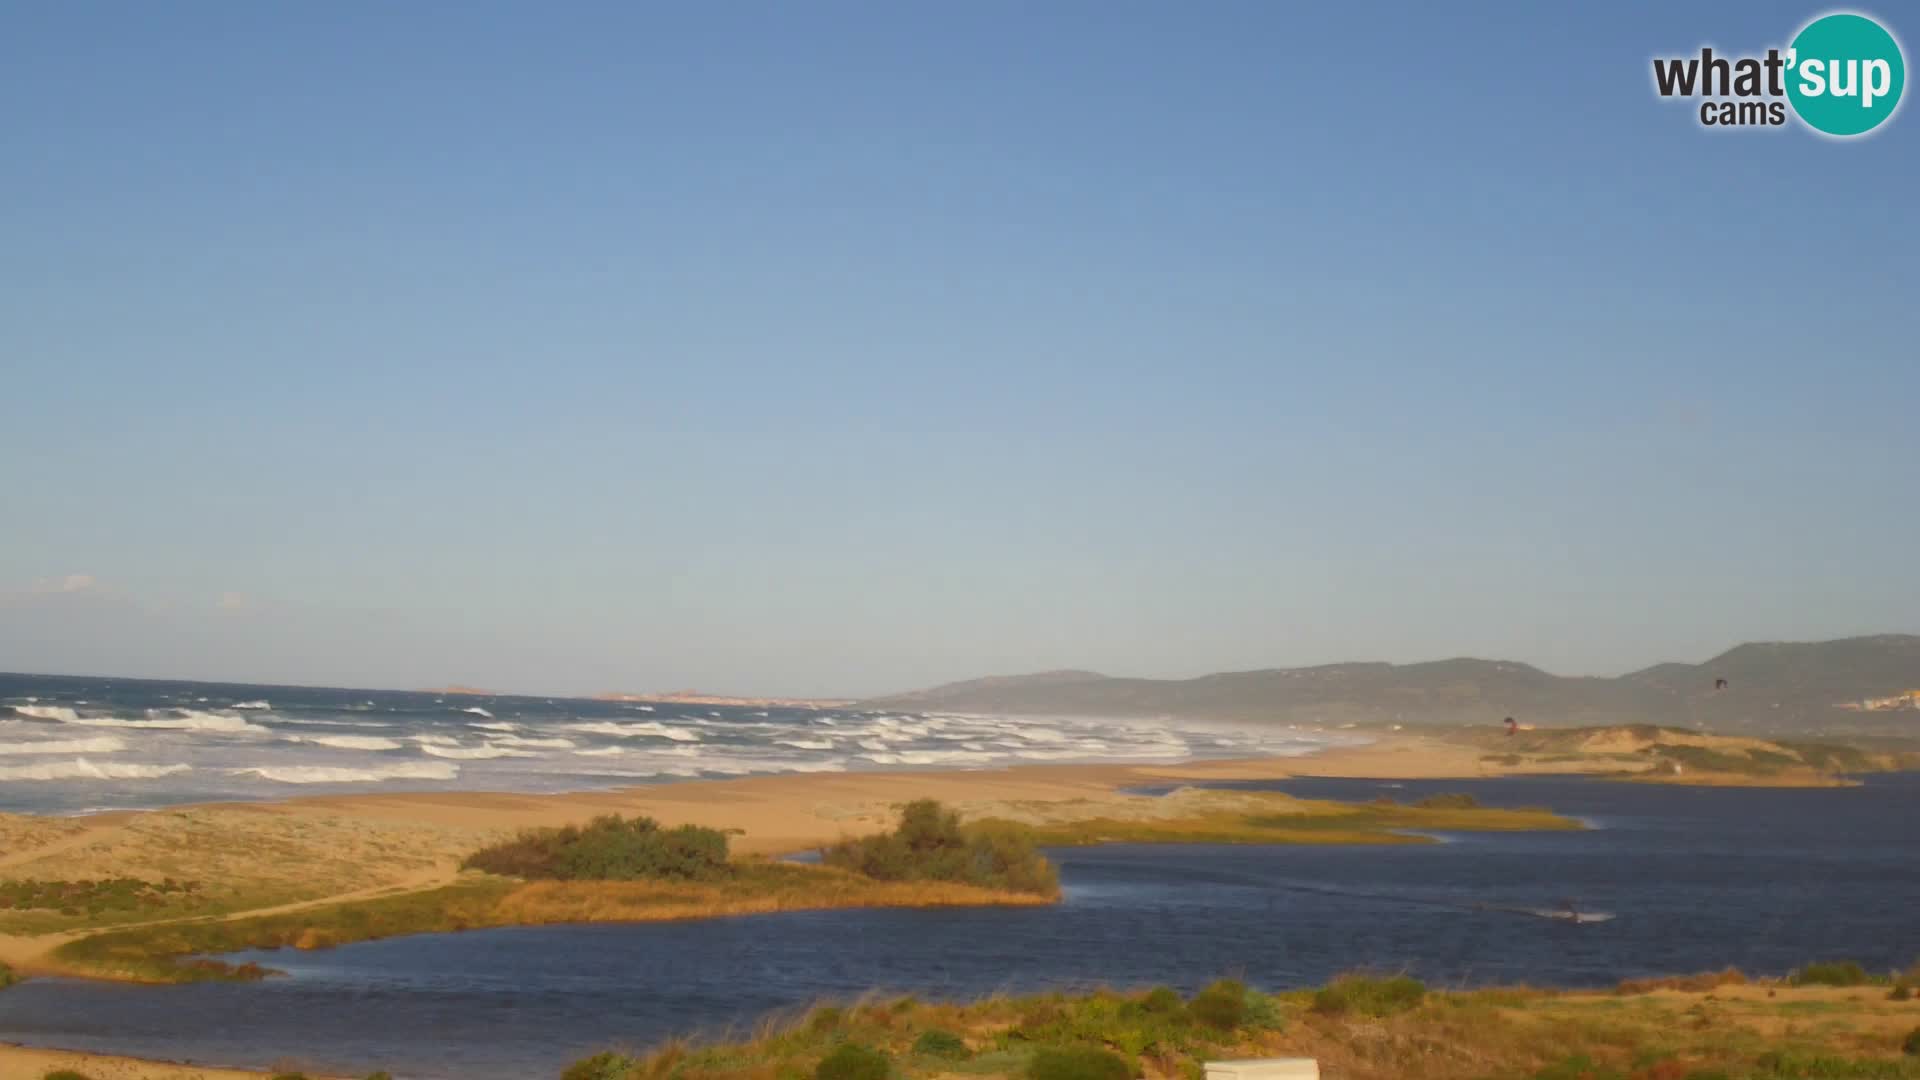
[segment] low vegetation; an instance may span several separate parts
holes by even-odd
[[[627,881],[650,879],[686,881],[713,881],[729,876],[735,868],[729,863],[727,834],[719,830],[688,825],[667,829],[650,817],[609,815],[596,818],[587,825],[525,830],[510,840],[481,849],[463,860],[463,868],[531,879]]]
[[[1056,896],[1059,888],[1056,870],[1036,849],[1032,831],[1016,825],[994,822],[963,829],[959,815],[928,798],[906,804],[897,827],[891,832],[843,841],[824,850],[823,863],[882,881],[924,881],[956,883],[1044,896]]]
[[[1442,795],[1409,806],[1385,799],[1363,804],[1300,800],[1270,793],[1233,793],[1231,801],[1195,802],[1182,812],[1156,817],[1144,806],[1136,816],[1064,816],[1024,824],[1032,841],[1041,846],[1080,846],[1104,843],[1390,844],[1432,843],[1433,832],[1576,830],[1584,827],[1579,821],[1542,809],[1483,808],[1470,796]],[[987,821],[982,825],[1009,825],[1008,821]]]
[[[110,912],[150,911],[164,906],[172,896],[198,892],[198,882],[177,882],[170,877],[158,883],[135,878],[116,877],[96,880],[38,880],[26,879],[0,880],[0,910],[52,910],[64,915],[84,915],[94,918]]]
[[[0,962],[0,989],[4,989],[20,981],[15,972],[4,962]]]
[[[649,819],[600,818],[582,827],[528,831],[469,857],[472,870],[445,887],[251,917],[167,922],[105,931],[65,943],[53,952],[55,961],[85,973],[154,982],[258,979],[273,973],[257,963],[232,964],[214,957],[250,949],[313,949],[394,936],[508,926],[566,923],[667,921],[780,911],[844,908],[1022,905],[1050,902],[1058,893],[1053,871],[1025,837],[1006,830],[966,830],[956,838],[957,820],[936,804],[914,804],[882,844],[847,847],[874,856],[870,864],[813,866],[760,859],[728,859],[726,835],[709,829],[664,829]]]
[[[1346,976],[1319,990],[1268,995],[1228,979],[1187,997],[1166,986],[1145,991],[991,998],[967,1005],[869,999],[768,1023],[748,1042],[702,1046],[676,1040],[645,1055],[602,1054],[575,1064],[564,1080],[909,1080],[960,1076],[1005,1077],[1015,1080],[1200,1080],[1202,1062],[1227,1058],[1298,1056],[1318,1058],[1325,1076],[1357,1080],[1780,1080],[1790,1077],[1920,1080],[1920,1034],[1913,1009],[1827,987],[1752,984],[1717,974],[1666,981],[1646,992],[1578,993],[1517,989],[1435,992],[1408,976]],[[1818,1024],[1797,1019],[1815,1005],[1822,1007]]]

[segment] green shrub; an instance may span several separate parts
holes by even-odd
[[[0,961],[0,989],[4,989],[20,981],[20,979],[6,963]]]
[[[1849,961],[1810,964],[1793,972],[1789,981],[1796,986],[1819,985],[1841,987],[1850,987],[1863,985],[1869,981],[1868,975],[1858,963]]]
[[[887,1080],[891,1073],[891,1063],[884,1053],[860,1044],[848,1042],[839,1045],[821,1061],[814,1071],[815,1080]]]
[[[1474,795],[1467,793],[1438,793],[1418,800],[1413,804],[1416,808],[1439,810],[1461,810],[1478,809],[1481,805]]]
[[[903,809],[899,824],[893,832],[843,841],[823,851],[823,862],[879,880],[956,882],[991,888],[1050,895],[1058,891],[1057,872],[1037,851],[1028,832],[1016,826],[1001,824],[962,828],[958,814],[947,810],[936,800],[924,799],[908,803]]]
[[[1230,1032],[1240,1027],[1247,1015],[1246,986],[1234,980],[1219,980],[1205,988],[1192,999],[1188,1006],[1189,1013],[1199,1022],[1207,1026]]]
[[[273,1076],[271,1080],[309,1080],[304,1073],[278,1073]]]
[[[833,1030],[841,1026],[844,1020],[844,1011],[836,1006],[821,1006],[808,1013],[805,1024],[807,1030],[815,1034],[822,1034]]]
[[[1907,1035],[1902,1044],[1903,1054],[1920,1057],[1920,1028],[1916,1028]]]
[[[1151,989],[1139,1002],[1143,1011],[1156,1015],[1176,1015],[1184,1010],[1185,1004],[1178,992],[1169,987],[1162,986]]]
[[[382,1070],[369,1074],[363,1080],[393,1080],[390,1073]]]
[[[1242,1022],[1243,1027],[1264,1030],[1280,1030],[1284,1025],[1284,1020],[1277,1000],[1270,995],[1259,991],[1249,990],[1245,996],[1246,1013]]]
[[[603,1052],[572,1063],[562,1074],[561,1080],[621,1080],[638,1064],[632,1059],[614,1052]]]
[[[951,1032],[940,1029],[931,1029],[922,1033],[915,1041],[912,1048],[915,1054],[925,1056],[953,1060],[961,1060],[969,1056],[969,1049],[961,1037]]]
[[[1888,999],[1894,1001],[1910,1001],[1914,995],[1912,990],[1905,982],[1896,985],[1888,992]]]
[[[72,1070],[61,1069],[46,1073],[42,1080],[90,1080],[84,1075]]]
[[[643,879],[714,880],[729,874],[727,834],[719,830],[689,825],[665,830],[653,818],[609,815],[596,818],[587,825],[525,830],[512,839],[477,851],[463,860],[462,867],[530,879],[590,880],[639,880]]]
[[[1349,975],[1340,978],[1315,993],[1313,1007],[1316,1012],[1333,1015],[1352,1013],[1375,1017],[1384,1017],[1408,1010],[1420,1004],[1427,990],[1420,981],[1404,975],[1389,978]]]
[[[1092,1047],[1073,1046],[1069,1047],[1043,1047],[1034,1054],[1027,1071],[1028,1080],[1132,1080],[1136,1071],[1128,1062],[1110,1051]]]

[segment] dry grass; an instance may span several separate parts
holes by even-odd
[[[1530,1080],[1536,1077],[1623,1077],[1632,1080],[1679,1080],[1692,1074],[1741,1078],[1798,1076],[1920,1078],[1920,1062],[1901,1056],[1900,1041],[1920,1013],[1878,1000],[1839,1000],[1818,990],[1723,985],[1716,993],[1660,992],[1628,996],[1507,989],[1434,994],[1387,1010],[1328,1013],[1313,1009],[1314,992],[1249,996],[1246,1017],[1228,1030],[1201,1021],[1190,1004],[1165,1007],[1166,994],[1100,992],[1084,996],[997,997],[965,1005],[870,999],[767,1022],[745,1041],[701,1046],[676,1040],[600,1074],[622,1080],[763,1080],[807,1076],[831,1047],[850,1040],[887,1053],[902,1080],[962,1076],[1022,1076],[1034,1052],[1041,1047],[1094,1046],[1118,1052],[1150,1080],[1196,1076],[1200,1062],[1227,1057],[1307,1056],[1318,1059],[1325,1076],[1344,1080]],[[960,1060],[914,1053],[915,1041],[930,1029],[958,1034],[967,1046]],[[1810,1006],[1822,1007],[1818,1024],[1800,1018]],[[1812,1072],[1794,1064],[1823,1060]],[[1584,1058],[1591,1066],[1565,1067]]]

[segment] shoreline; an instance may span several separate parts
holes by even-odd
[[[146,811],[116,811],[82,818],[0,817],[0,842],[7,840],[6,826],[23,822],[56,826],[63,834],[37,846],[0,852],[0,874],[81,855],[110,857],[127,843],[140,844],[163,822],[179,820],[200,828],[252,826],[299,830],[329,828],[383,839],[390,828],[424,829],[433,839],[412,863],[362,887],[208,916],[156,922],[222,921],[331,905],[352,899],[424,892],[455,881],[459,854],[485,839],[525,828],[582,822],[601,813],[647,814],[667,823],[738,829],[733,848],[741,855],[781,856],[890,827],[893,807],[914,798],[935,798],[974,817],[1061,804],[1104,805],[1141,786],[1312,777],[1386,779],[1491,779],[1519,775],[1617,774],[1617,763],[1602,761],[1511,767],[1491,766],[1480,749],[1425,736],[1391,735],[1363,744],[1334,745],[1306,755],[1143,764],[1033,764],[991,768],[783,774],[708,780],[688,780],[611,790],[544,795],[503,792],[411,792],[302,795],[267,802],[205,803]],[[14,1067],[79,1069],[96,1080],[236,1080],[270,1074],[0,1044],[0,1071],[12,1076]],[[48,955],[64,942],[141,924],[123,922],[36,936],[0,933],[0,959],[25,975],[97,975],[64,969]]]

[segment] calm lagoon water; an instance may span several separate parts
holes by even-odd
[[[1811,960],[1846,956],[1883,969],[1913,962],[1920,943],[1920,776],[1900,774],[1854,789],[1790,791],[1689,789],[1554,779],[1463,782],[1291,781],[1265,785],[1309,796],[1360,800],[1465,790],[1494,805],[1547,805],[1589,820],[1590,832],[1445,836],[1446,843],[1414,847],[1111,847],[1058,851],[1067,900],[1049,909],[797,913],[677,924],[516,929],[371,942],[318,953],[240,953],[290,973],[262,984],[142,988],[39,979],[0,994],[0,1039],[218,1063],[266,1065],[285,1060],[351,1074],[386,1067],[398,1076],[453,1080],[553,1078],[568,1060],[611,1045],[643,1046],[670,1034],[722,1031],[774,1011],[878,988],[960,999],[997,990],[1166,983],[1189,989],[1226,973],[1272,988],[1312,985],[1351,968],[1406,969],[1439,984],[1606,985],[1623,978],[1733,966],[1774,974]],[[1541,916],[1565,899],[1611,920],[1575,925]]]

